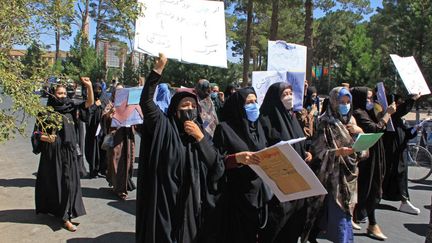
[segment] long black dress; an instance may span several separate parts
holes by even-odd
[[[47,106],[51,106],[62,115],[62,129],[54,133],[57,137],[54,143],[41,142],[39,143],[41,154],[37,175],[35,193],[36,209],[36,213],[48,213],[65,220],[87,214],[86,213],[83,202],[80,182],[79,167],[77,156],[77,150],[78,144],[74,124],[74,117],[78,109],[84,111],[84,102],[79,106],[74,105],[73,101],[66,99],[63,103],[50,96],[48,100]],[[40,132],[41,128],[36,126]]]
[[[102,114],[107,104],[106,98],[100,93],[95,92],[99,89],[103,89],[100,83],[95,83],[93,86],[95,100],[100,100],[102,105],[98,105],[94,104],[89,107],[89,117],[86,123],[85,146],[85,156],[87,161],[89,165],[89,173],[90,177],[94,177],[99,174],[97,173],[106,174],[107,165],[106,160],[106,152],[101,149],[102,142],[104,137],[103,133],[99,133],[96,137],[97,130],[102,120]]]
[[[258,176],[249,166],[241,166],[226,171],[226,177],[227,181],[217,206],[218,218],[214,221],[219,222],[214,226],[216,237],[210,242],[239,243],[253,243],[257,242],[257,237],[260,227],[263,227],[267,218],[267,203],[271,199],[272,195],[271,191]],[[246,98],[249,94],[256,94],[252,88],[245,88],[239,90],[231,96],[226,102],[222,110],[224,121],[220,123],[216,129],[213,140],[223,155],[232,155],[239,152],[250,151],[258,151],[265,148],[267,143],[263,129],[259,120],[255,122],[251,122],[247,120],[244,107]]]
[[[211,213],[217,198],[217,182],[223,176],[224,170],[223,160],[213,145],[210,138],[199,125],[206,137],[199,142],[185,133],[183,127],[176,115],[177,107],[183,97],[193,97],[196,101],[196,96],[189,92],[179,92],[172,97],[167,116],[153,103],[153,96],[160,77],[156,72],[152,71],[148,78],[142,93],[140,103],[144,116],[144,124],[142,128],[142,139],[138,175],[137,198],[136,233],[136,242],[156,243],[185,243],[202,242],[198,239],[202,227],[206,226],[206,216]],[[197,122],[201,123],[198,112]]]
[[[386,131],[383,136],[386,160],[386,170],[383,185],[383,199],[395,201],[409,200],[407,177],[407,173],[408,167],[403,163],[402,156],[402,152],[406,147],[408,141],[416,136],[416,133],[411,133],[411,128],[407,127],[402,121],[402,117],[410,112],[415,102],[413,99],[409,99],[397,106],[397,110],[391,117],[395,130],[394,132]]]
[[[382,197],[382,186],[385,170],[385,154],[383,141],[381,138],[373,147],[369,149],[369,157],[358,165],[359,170],[358,183],[358,202],[354,214],[354,218],[358,217],[361,210],[366,209],[370,225],[374,225],[376,223],[374,213],[376,207]],[[386,123],[381,119],[377,119],[373,110],[369,111],[366,110],[366,105],[368,89],[367,87],[354,87],[351,92],[353,97],[353,115],[357,122],[357,125],[362,128],[365,133],[374,133],[385,132],[386,128]]]
[[[267,139],[269,147],[281,141],[286,141],[293,139],[304,137],[303,130],[297,120],[294,113],[286,110],[281,100],[281,96],[284,90],[290,87],[287,83],[275,83],[269,87],[260,109],[261,113],[261,118],[263,129]],[[297,242],[302,233],[306,217],[306,209],[304,206],[304,200],[299,200],[282,203],[274,196],[269,204],[269,215],[266,227],[260,233],[260,242]],[[291,145],[304,160],[305,156],[305,142],[300,142]]]

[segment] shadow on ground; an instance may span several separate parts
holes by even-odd
[[[111,188],[92,188],[82,187],[82,193],[83,197],[92,198],[98,198],[100,199],[115,200],[119,198],[113,193]]]
[[[46,225],[50,227],[53,231],[57,231],[63,228],[62,227],[61,220],[50,215],[38,214],[37,216],[34,209],[13,209],[11,210],[6,210],[0,211],[0,222],[30,224]]]
[[[15,178],[11,179],[0,179],[0,187],[35,187],[36,179],[30,178]]]
[[[424,181],[412,182],[410,183],[414,184],[418,184],[427,185],[431,185],[432,187],[432,180],[422,180]]]
[[[404,224],[405,228],[414,233],[420,236],[426,236],[426,233],[428,228],[428,224]]]
[[[391,211],[399,211],[398,208],[395,207],[390,205],[384,204],[379,204],[378,206],[377,204],[377,209],[379,209]]]
[[[131,232],[112,232],[110,233],[104,234],[99,236],[95,238],[76,238],[70,239],[65,242],[70,243],[98,243],[96,242],[105,243],[107,242],[112,243],[131,243],[135,242],[135,233]]]
[[[414,190],[419,190],[430,191],[432,190],[432,186],[426,185],[416,185],[414,186],[410,186],[409,189]]]
[[[121,201],[123,200],[109,202],[108,205],[115,208],[125,212],[132,215],[136,215],[136,200],[134,199],[135,200],[131,200]]]

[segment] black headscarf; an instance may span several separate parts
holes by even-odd
[[[228,84],[224,92],[224,96],[226,100],[227,99],[232,95],[232,91],[234,88],[234,91],[237,87],[233,84],[232,83]]]
[[[303,131],[294,114],[291,114],[289,110],[288,112],[281,101],[281,95],[285,89],[290,88],[289,84],[283,82],[271,84],[266,94],[260,109],[263,126],[269,145],[272,145],[282,141],[304,137]],[[304,158],[305,155],[304,142],[303,142],[293,144],[294,149],[298,152],[300,156]]]
[[[104,92],[102,84],[99,82],[95,82],[97,83],[93,83],[93,88],[94,100],[100,100],[104,108],[109,101],[107,96],[105,92]],[[102,90],[100,91],[102,92],[97,92],[98,89]]]
[[[304,101],[303,107],[307,109],[311,107],[314,104],[316,104],[312,98],[312,94],[315,93],[317,93],[317,89],[315,87],[311,86],[312,87],[308,87],[307,90],[306,95]],[[317,108],[319,109],[318,106]]]
[[[247,144],[250,151],[257,151],[266,147],[266,142],[262,128],[258,119],[256,122],[250,122],[247,118],[246,112],[244,108],[247,96],[251,94],[257,95],[252,87],[248,87],[239,90],[230,96],[226,101],[222,110],[222,115],[223,119],[239,136],[243,141]]]
[[[63,144],[67,144],[75,148],[76,144],[76,137],[74,123],[76,120],[76,116],[77,108],[73,101],[68,97],[60,99],[55,96],[56,87],[53,87],[50,94],[48,98],[47,105],[53,107],[54,111],[60,113],[62,116],[62,129],[58,132],[60,132],[60,136]]]
[[[353,98],[352,102],[353,106],[353,110],[359,109],[366,110],[366,105],[368,92],[370,89],[366,87],[355,87],[351,89],[351,93]]]
[[[53,107],[54,111],[59,112],[57,113],[64,114],[69,113],[75,110],[76,109],[73,100],[72,100],[69,98],[68,97],[60,99],[55,96],[56,87],[53,87],[48,95],[47,107],[48,106],[49,106]]]

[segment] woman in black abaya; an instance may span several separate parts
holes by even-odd
[[[221,198],[217,205],[218,217],[217,221],[218,225],[214,227],[217,237],[213,242],[236,243],[256,243],[259,230],[265,226],[267,218],[267,203],[272,197],[271,191],[251,168],[246,164],[255,164],[260,162],[259,158],[253,153],[267,147],[267,143],[264,132],[259,119],[259,110],[256,101],[256,94],[252,88],[243,88],[231,95],[226,102],[222,110],[224,121],[219,124],[215,132],[214,139],[215,144],[225,156],[226,174],[227,183],[223,190]]]
[[[93,105],[89,107],[89,119],[86,123],[85,146],[85,156],[87,161],[89,165],[89,174],[90,178],[97,177],[99,173],[105,176],[107,167],[106,160],[105,151],[101,149],[101,147],[103,140],[103,133],[99,130],[99,134],[96,134],[100,125],[102,118],[102,114],[108,102],[106,98],[103,94],[102,85],[99,83],[95,83],[93,86],[93,92],[95,101]]]
[[[383,136],[386,161],[386,171],[383,183],[383,199],[394,201],[401,201],[400,211],[412,214],[419,214],[420,210],[413,205],[411,203],[409,199],[408,186],[408,179],[407,177],[408,169],[407,165],[403,163],[402,154],[407,145],[408,141],[416,136],[417,134],[411,127],[407,127],[404,123],[402,117],[409,113],[416,101],[421,95],[416,95],[411,97],[404,102],[401,100],[399,96],[396,96],[397,110],[391,117],[395,131],[386,131]],[[386,99],[390,100],[390,96]]]
[[[303,131],[292,110],[293,106],[293,99],[292,88],[288,83],[274,83],[269,87],[260,109],[261,115],[262,126],[268,142],[270,146],[282,141],[287,141],[293,139],[305,137]],[[282,203],[274,196],[269,204],[269,216],[267,224],[260,234],[260,242],[297,242],[303,231],[303,227],[306,216],[306,208],[304,204],[304,200],[299,200]],[[312,159],[310,153],[306,152],[305,147],[305,142],[299,142],[292,145],[299,155],[308,162]]]
[[[381,240],[388,239],[382,232],[375,219],[375,209],[382,196],[382,186],[385,170],[385,154],[383,142],[381,138],[373,147],[369,149],[369,155],[368,159],[359,164],[358,189],[358,201],[354,213],[354,221],[357,223],[360,219],[360,213],[365,210],[367,214],[369,223],[367,230],[367,234],[376,239]],[[356,87],[351,90],[353,99],[353,115],[355,118],[359,127],[362,128],[365,133],[374,133],[385,132],[387,123],[396,109],[395,104],[390,105],[387,110],[381,118],[378,118],[375,114],[374,109],[373,92],[366,87]]]
[[[44,213],[51,214],[63,220],[64,226],[68,231],[76,231],[76,226],[71,223],[71,219],[86,214],[83,203],[80,183],[79,166],[77,159],[77,152],[78,144],[74,124],[74,116],[76,115],[77,109],[83,111],[87,109],[93,102],[93,94],[91,82],[88,78],[82,78],[83,84],[87,87],[88,95],[87,101],[79,105],[75,105],[72,100],[66,97],[67,94],[65,86],[59,85],[54,89],[54,94],[49,95],[47,106],[51,106],[54,110],[60,114],[62,122],[62,126],[60,130],[53,130],[47,131],[40,126],[36,126],[36,133],[40,134],[39,150],[41,154],[39,166],[37,174],[35,193],[36,208],[36,213]]]
[[[225,169],[221,157],[213,145],[209,136],[202,128],[197,98],[195,94],[190,91],[180,90],[173,96],[166,115],[159,109],[153,101],[153,96],[167,60],[162,54],[148,78],[142,93],[140,104],[145,117],[142,129],[142,137],[140,159],[138,173],[137,200],[136,233],[136,242],[155,243],[187,243],[202,242],[199,238],[207,222],[207,216],[211,214],[217,197],[217,182],[223,175]]]

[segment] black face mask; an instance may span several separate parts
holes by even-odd
[[[100,99],[100,98],[102,94],[102,92],[95,92],[94,95],[95,100],[96,99]]]
[[[189,121],[194,121],[194,123],[197,119],[197,109],[187,109],[185,110],[178,110],[178,113],[179,117],[177,117],[181,124],[184,124],[184,122]]]

